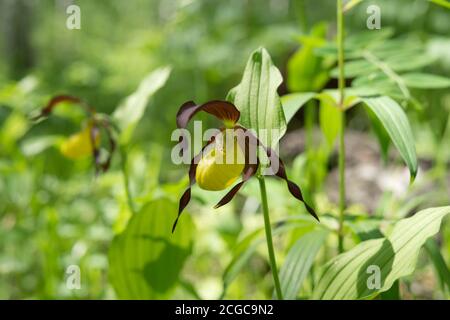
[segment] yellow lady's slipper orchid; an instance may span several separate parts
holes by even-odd
[[[83,158],[92,155],[94,148],[92,145],[92,138],[91,136],[92,128],[91,124],[79,132],[70,136],[70,137],[61,144],[60,148],[60,152],[66,157],[74,160]],[[94,139],[95,143],[95,148],[98,148],[100,141],[100,135],[96,131]]]
[[[223,134],[223,129],[204,146],[204,151],[193,158],[189,170],[189,186],[180,198],[177,218],[174,222],[171,232],[174,232],[181,214],[190,201],[191,197],[191,188],[196,183],[203,189],[213,191],[223,190],[231,186],[241,176],[241,181],[235,184],[220,201],[216,204],[215,208],[221,207],[231,201],[245,183],[258,172],[259,161],[255,146],[262,146],[270,162],[270,167],[276,177],[283,179],[286,183],[289,191],[295,198],[304,203],[306,210],[315,218],[319,220],[313,208],[306,203],[298,185],[288,179],[283,162],[271,148],[266,147],[247,129],[238,124],[240,113],[234,104],[227,101],[213,100],[198,106],[192,101],[188,101],[181,106],[176,116],[177,128],[185,129],[188,123],[197,112],[205,112],[214,116],[221,120],[226,129],[232,131],[236,137],[241,137],[239,144],[236,139],[224,139],[230,136]],[[182,151],[187,148],[186,140],[183,135],[180,140]],[[233,142],[230,147],[227,141]],[[213,145],[213,149],[205,149]],[[256,161],[250,160],[256,158]]]

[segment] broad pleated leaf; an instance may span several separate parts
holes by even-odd
[[[269,54],[264,48],[259,48],[251,54],[246,66],[241,83],[231,91],[227,98],[233,101],[241,113],[240,122],[245,128],[252,129],[258,134],[258,138],[268,147],[275,146],[286,131],[286,122],[277,89],[282,82],[282,77],[280,72],[273,64]]]
[[[117,108],[113,114],[115,120],[121,130],[121,134],[120,139],[121,143],[125,143],[129,141],[137,124],[143,116],[146,108],[151,97],[154,94],[166,83],[171,71],[170,67],[163,67],[153,71],[142,80],[137,90],[125,99]]]
[[[379,120],[386,130],[394,144],[410,170],[411,181],[413,181],[417,173],[418,167],[414,139],[410,125],[406,115],[402,109],[395,100],[385,96],[369,98],[362,98],[362,100]]]
[[[420,249],[429,238],[438,232],[442,220],[450,211],[450,206],[422,210],[410,218],[403,219],[397,222],[392,232],[388,237],[372,240],[364,241],[349,251],[339,255],[333,259],[323,267],[319,282],[313,294],[313,299],[353,299],[372,298],[381,292],[388,291],[396,280],[413,273],[418,257]],[[373,279],[376,275],[376,268],[379,268],[379,287]]]
[[[316,95],[312,92],[303,92],[299,93],[288,94],[281,97],[281,102],[286,120],[287,123],[289,123],[296,113],[310,100]]]
[[[171,233],[172,224],[177,212],[177,206],[174,202],[162,198],[148,203],[136,214],[131,218],[125,230],[114,238],[109,253],[109,277],[119,299],[161,299],[168,298],[177,284],[179,275],[186,259],[190,253],[192,235],[194,231],[191,219],[187,214],[181,217],[182,221],[179,226],[176,233]]]
[[[280,281],[284,299],[295,299],[297,296],[303,282],[308,274],[311,267],[318,252],[322,246],[329,232],[325,230],[317,230],[304,235],[297,240],[288,252],[286,259],[280,271]]]

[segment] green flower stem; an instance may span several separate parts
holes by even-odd
[[[345,174],[345,111],[344,109],[345,93],[344,57],[344,20],[342,0],[337,0],[337,36],[338,58],[339,76],[338,81],[338,85],[340,96],[339,105],[341,112],[342,120],[342,124],[340,132],[339,151],[339,218],[338,241],[338,246],[339,252],[344,252],[343,237],[343,229],[346,205]]]
[[[276,293],[279,300],[283,300],[283,298],[278,273],[275,255],[274,251],[269,213],[267,197],[266,184],[265,186],[264,176],[260,175],[258,178],[259,184],[260,185],[261,201],[264,217],[265,231],[267,243],[268,252]]]

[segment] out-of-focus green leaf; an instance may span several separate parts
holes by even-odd
[[[434,89],[445,88],[450,87],[450,79],[448,78],[431,74],[419,73],[406,73],[401,76],[405,82],[408,87],[424,89]]]
[[[7,150],[10,148],[27,132],[30,125],[28,121],[22,113],[16,112],[12,112],[8,117],[2,127],[0,133],[0,144],[3,148]]]
[[[286,122],[289,123],[296,113],[310,100],[316,95],[312,92],[302,92],[300,93],[294,93],[285,95],[281,97],[281,103],[285,114]]]
[[[152,72],[142,80],[137,90],[129,96],[118,106],[113,115],[114,118],[121,130],[120,142],[123,144],[129,141],[136,126],[144,114],[145,110],[152,95],[158,91],[166,83],[171,71],[170,67],[163,67],[158,69],[157,69]]]
[[[446,0],[427,0],[429,1],[436,4],[446,8],[449,9],[450,9],[450,2]]]
[[[345,63],[344,68],[344,73],[346,78],[350,78],[360,76],[377,70],[377,67],[372,64],[369,62],[363,59],[356,59],[358,60],[353,60]],[[331,71],[331,75],[336,79],[339,75],[339,71],[337,67]]]
[[[301,286],[311,267],[317,254],[324,242],[329,232],[326,230],[318,230],[316,231],[310,232],[299,238],[291,248],[288,253],[285,261],[280,271],[280,283],[284,299],[295,299],[297,296]]]
[[[320,56],[315,55],[314,50],[324,44],[325,40],[327,25],[324,23],[318,23],[313,27],[310,35],[301,37],[300,40],[301,46],[293,56],[289,59],[287,69],[288,67],[287,87],[292,92],[319,91],[324,86],[328,79],[328,72],[326,67],[324,64],[324,58]]]
[[[431,64],[436,60],[424,53],[419,55],[420,54],[410,54],[408,53],[403,55],[398,55],[386,58],[385,62],[391,69],[397,72],[403,72],[418,69],[426,66]]]
[[[425,248],[433,264],[437,274],[439,281],[441,287],[443,291],[450,290],[450,272],[448,267],[441,253],[438,245],[434,239],[428,239],[425,244]]]
[[[327,263],[323,268],[319,282],[313,293],[313,299],[353,299],[372,298],[381,292],[388,291],[395,281],[414,272],[420,249],[427,239],[438,232],[442,220],[450,211],[450,206],[422,210],[411,217],[397,222],[391,234],[386,238],[364,241],[349,251],[339,255]]]
[[[21,145],[21,150],[25,156],[33,156],[40,153],[46,149],[56,144],[63,139],[63,137],[54,135],[44,135],[46,136],[31,137],[23,141]]]
[[[189,215],[184,213],[175,234],[171,233],[172,224],[177,212],[177,205],[173,202],[164,198],[151,201],[147,204],[136,214],[130,220],[125,230],[114,238],[109,253],[110,279],[118,297],[122,299],[161,299],[168,298],[178,282],[178,278],[186,259],[191,251],[192,234],[194,233],[193,224]]]
[[[240,122],[246,128],[253,129],[263,143],[268,147],[275,146],[286,131],[286,122],[280,99],[276,90],[282,82],[282,77],[280,72],[273,64],[269,54],[264,48],[259,48],[251,54],[246,66],[241,83],[231,91],[228,97],[229,99],[234,98],[233,101],[241,113]]]
[[[414,139],[410,125],[405,113],[395,100],[385,96],[369,98],[362,98],[362,100],[380,121],[383,125],[400,154],[409,168],[411,177],[411,181],[413,181],[417,173],[418,167]]]
[[[321,98],[320,101],[319,117],[320,125],[321,130],[325,137],[327,142],[330,147],[334,145],[335,140],[339,133],[342,127],[342,119],[341,112],[334,103],[329,103],[331,102],[326,99]]]

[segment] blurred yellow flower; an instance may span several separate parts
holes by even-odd
[[[72,135],[63,142],[60,147],[60,152],[66,157],[74,160],[83,158],[92,155],[94,147],[92,145],[91,133],[92,129],[92,125],[89,125],[79,132]],[[95,148],[98,148],[100,141],[100,137],[99,133],[95,130]]]

